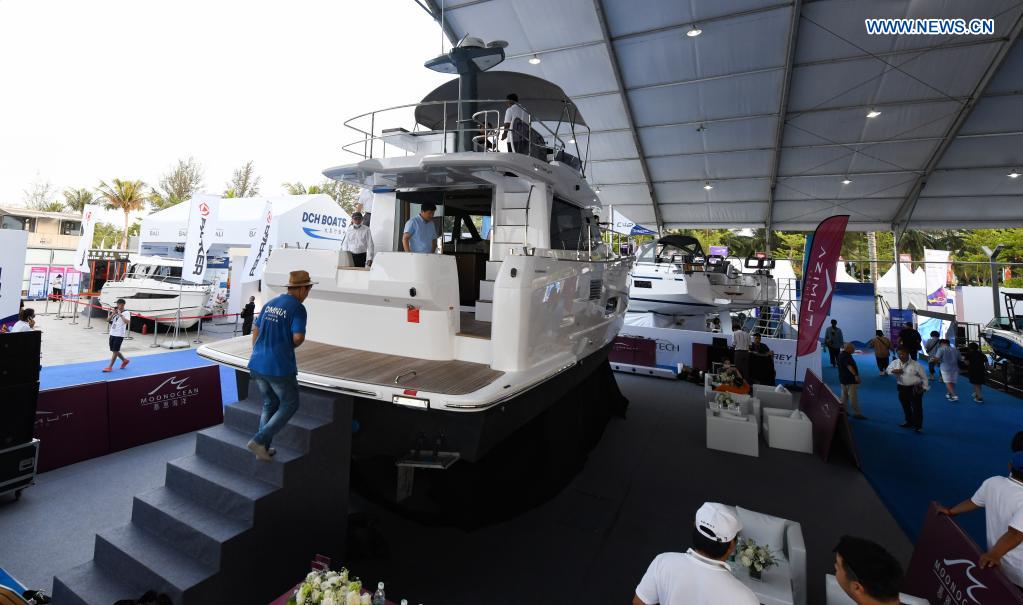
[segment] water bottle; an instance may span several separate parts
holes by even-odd
[[[386,605],[385,591],[384,589],[385,587],[384,582],[379,582],[377,589],[373,595],[372,600],[372,605]]]

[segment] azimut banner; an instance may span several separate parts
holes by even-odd
[[[1023,605],[1023,593],[997,568],[982,568],[977,564],[982,551],[951,518],[938,514],[936,504],[932,503],[913,553],[903,584],[903,592],[926,599],[933,603],[964,605]]]
[[[189,217],[186,235],[182,271],[182,279],[192,283],[203,283],[206,269],[207,257],[219,212],[220,198],[212,196],[203,195],[194,197],[190,201]]]
[[[250,233],[249,251],[241,278],[242,283],[257,281],[262,277],[270,251],[271,232],[273,221],[272,205],[268,200],[265,205],[259,221]]]
[[[803,278],[799,317],[797,356],[809,355],[815,351],[820,332],[828,315],[834,288],[838,261],[849,215],[840,215],[828,218],[821,222],[814,233],[806,262],[806,266]]]
[[[212,365],[115,381],[107,383],[108,397],[109,438],[111,450],[116,451],[222,423],[223,415],[219,367]]]
[[[88,255],[89,248],[92,246],[95,228],[101,207],[97,205],[85,205],[83,212],[83,216],[81,226],[81,236],[75,254],[75,263],[74,268],[80,272],[89,272]]]

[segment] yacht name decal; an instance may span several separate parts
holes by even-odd
[[[312,224],[333,227],[338,227],[343,228],[347,227],[348,218],[340,216],[334,216],[327,214],[321,214],[313,212],[303,212],[302,218],[302,222]]]

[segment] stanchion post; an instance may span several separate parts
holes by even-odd
[[[238,330],[238,324],[239,314],[236,313],[235,316],[234,328],[233,332],[233,336],[237,336]]]
[[[55,319],[58,320],[63,320],[62,313],[62,309],[63,297],[61,296],[57,298],[58,303],[58,307]]]
[[[72,317],[72,323],[73,325],[77,325],[77,300],[79,299],[75,299],[72,303],[72,310],[73,308]]]
[[[92,298],[90,295],[89,299],[89,303],[86,305],[89,310],[87,316],[87,323],[84,329],[92,329],[91,323],[92,311]]]
[[[195,344],[202,344],[201,337],[201,333],[203,317],[199,316],[198,325],[196,339],[192,342]]]
[[[154,325],[154,339],[153,343],[149,348],[157,348],[160,346],[157,341],[158,329],[159,324],[158,323],[158,317],[153,317]]]

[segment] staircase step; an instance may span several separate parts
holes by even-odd
[[[475,308],[475,318],[477,321],[492,322],[492,318],[493,314],[492,309],[493,305],[492,301],[477,300]]]
[[[186,592],[199,593],[205,588],[201,585],[213,576],[216,571],[214,567],[178,552],[172,545],[132,524],[122,526],[101,532],[96,537],[94,560],[100,567],[117,577],[127,577],[150,589],[165,593],[175,602],[181,602]]]
[[[496,280],[501,267],[504,261],[494,261],[488,260],[486,263],[486,280],[492,281]]]
[[[284,446],[272,445],[278,451],[271,461],[260,460],[246,447],[252,436],[222,424],[197,432],[195,453],[201,457],[244,474],[280,487],[284,487],[285,467],[301,458],[303,453]]]
[[[333,419],[337,396],[326,393],[315,393],[307,389],[300,392],[300,397],[299,412],[305,415],[329,421]],[[263,398],[254,380],[249,380],[249,390],[246,399],[255,403],[261,406]]]
[[[92,560],[57,575],[53,579],[52,601],[59,605],[110,605],[118,601],[128,599],[135,600],[147,590],[130,582],[125,575],[112,573],[101,568]]]
[[[274,438],[274,444],[279,444],[303,452],[309,452],[312,433],[317,429],[330,424],[330,420],[320,418],[305,414],[300,411],[292,416],[287,425]],[[262,404],[257,401],[249,400],[243,400],[225,407],[224,414],[224,424],[231,428],[253,435],[258,429],[260,419],[262,412]]]
[[[216,568],[221,566],[222,552],[226,543],[239,537],[250,528],[250,524],[231,518],[166,487],[163,486],[134,497],[131,520],[133,524],[175,545],[178,550]]]
[[[260,502],[275,492],[277,488],[269,483],[252,478],[195,455],[191,455],[167,462],[166,479],[166,486],[173,491],[184,494],[196,501],[230,518],[249,524],[253,523]]]
[[[491,280],[481,280],[479,293],[480,299],[485,300],[493,300],[494,290],[495,281]]]

